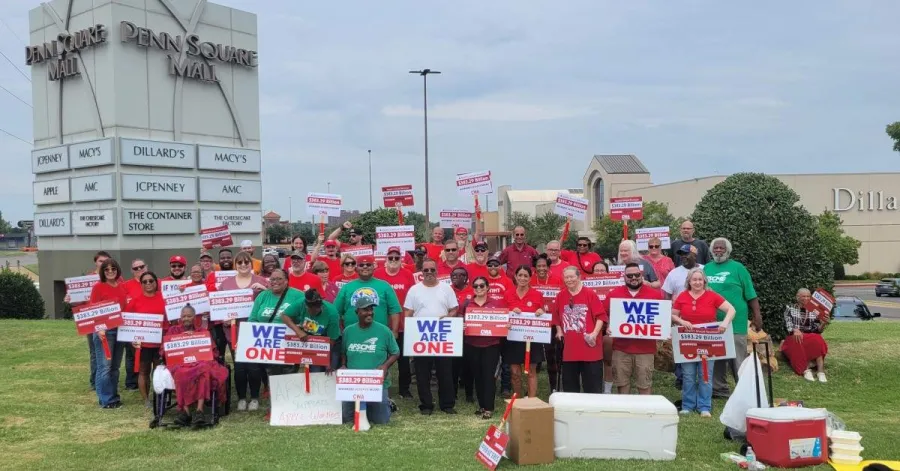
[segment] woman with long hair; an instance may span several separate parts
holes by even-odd
[[[303,237],[299,235],[294,235],[291,241],[291,248],[288,254],[298,251],[305,253],[307,253],[307,245]],[[291,261],[290,256],[286,256],[282,268],[285,270],[290,270],[292,265]],[[307,265],[306,269],[309,270],[311,265],[311,258],[307,256]]]
[[[464,358],[473,376],[475,393],[478,406],[475,413],[485,419],[491,419],[495,407],[496,383],[494,376],[500,358],[501,344],[501,337],[487,337],[465,336],[463,352]],[[460,306],[459,315],[464,317],[467,309],[475,307],[484,308],[507,308],[506,302],[501,299],[494,299],[489,296],[489,283],[486,277],[479,276],[471,283],[475,294],[470,301]]]
[[[653,267],[650,263],[641,256],[634,241],[630,240],[624,240],[619,243],[618,258],[618,264],[623,266],[629,263],[635,263],[639,265],[643,275],[644,284],[646,284],[653,288],[660,288],[661,284]]]
[[[337,296],[339,289],[337,285],[330,280],[330,269],[327,263],[320,260],[318,260],[312,263],[312,273],[319,277],[322,282],[323,292],[323,299],[329,303],[333,303]]]
[[[652,265],[657,276],[661,284],[664,283],[667,276],[675,267],[672,259],[662,253],[662,241],[657,237],[653,237],[648,240],[648,253],[644,258]]]
[[[535,397],[537,393],[537,366],[544,361],[544,349],[539,345],[535,345],[530,348],[530,353],[526,351],[526,342],[508,341],[504,342],[503,353],[503,361],[510,366],[512,388],[518,397],[522,397],[522,376],[526,355],[529,355],[529,369],[525,372],[527,380],[529,397]],[[526,265],[522,265],[515,270],[515,289],[505,292],[505,300],[511,312],[518,314],[524,312],[534,313],[538,318],[544,314],[544,302],[542,292],[530,287],[532,275],[532,268]]]
[[[121,407],[121,400],[117,389],[119,377],[119,370],[125,345],[116,342],[118,329],[114,328],[107,330],[98,330],[93,336],[96,370],[95,387],[100,406],[105,409],[113,409]],[[99,282],[93,286],[89,300],[89,304],[111,301],[119,304],[121,311],[125,309],[127,302],[127,293],[125,289],[120,266],[114,259],[109,258],[102,263],[99,270]],[[111,352],[111,358],[107,359],[104,353],[103,344],[104,337]]]
[[[345,284],[359,277],[356,271],[357,262],[356,257],[348,253],[346,253],[341,255],[341,272],[336,274],[332,273],[331,276],[331,281],[334,282],[339,289]]]
[[[150,270],[140,275],[138,279],[142,291],[130,300],[125,310],[127,312],[156,316],[161,324],[166,325],[166,307],[159,286],[158,276]],[[139,366],[138,387],[147,408],[152,410],[153,404],[149,397],[149,388],[151,371],[159,364],[159,350],[160,344],[137,341],[132,342],[133,347],[141,353]]]

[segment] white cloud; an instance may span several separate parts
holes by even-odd
[[[441,104],[428,109],[429,119],[445,119],[487,121],[541,121],[565,119],[589,115],[593,113],[589,108],[570,108],[553,105],[545,105],[503,102],[487,100],[467,100],[448,104]],[[382,110],[382,114],[388,117],[423,117],[424,111],[422,107],[414,107],[407,105],[387,105]]]

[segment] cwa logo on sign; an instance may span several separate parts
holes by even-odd
[[[374,353],[376,349],[377,343],[377,337],[373,337],[367,340],[366,340],[361,343],[356,343],[348,345],[348,352],[365,353]]]

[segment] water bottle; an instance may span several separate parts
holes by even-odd
[[[756,462],[756,457],[754,452],[751,446],[748,446],[745,456],[747,460],[748,465],[752,464],[752,463]]]

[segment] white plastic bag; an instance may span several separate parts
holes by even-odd
[[[162,394],[166,389],[171,390],[175,389],[174,379],[168,369],[163,365],[158,365],[154,370],[152,378],[154,391],[158,394]]]
[[[742,433],[746,433],[746,414],[749,409],[757,407],[757,396],[756,379],[753,368],[755,364],[759,380],[759,392],[760,408],[769,408],[763,371],[756,355],[751,353],[741,365],[738,372],[739,381],[725,405],[720,418],[721,423]]]

